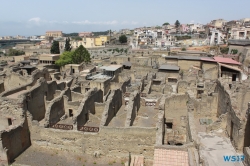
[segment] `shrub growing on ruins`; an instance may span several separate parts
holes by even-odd
[[[237,54],[238,52],[238,50],[236,49],[232,49],[231,52],[233,54]]]
[[[186,51],[186,48],[182,48],[181,51]]]
[[[56,65],[60,67],[66,65],[67,64],[71,64],[72,62],[72,60],[73,52],[65,51],[55,63]]]

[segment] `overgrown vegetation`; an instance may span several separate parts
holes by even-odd
[[[229,50],[229,47],[222,47],[221,46],[220,51],[222,54],[227,54]]]
[[[186,48],[182,48],[181,51],[186,51]]]
[[[16,56],[23,55],[26,53],[24,51],[13,49],[9,49],[8,56]]]

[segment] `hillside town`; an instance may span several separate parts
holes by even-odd
[[[160,26],[140,27],[132,29],[110,30],[98,32],[79,32],[65,33],[60,30],[49,30],[40,35],[34,36],[0,36],[0,165],[28,166],[69,166],[90,166],[94,165],[135,166],[250,166],[250,160],[250,18],[236,20],[217,19],[205,24],[183,24],[177,20],[174,24],[164,23]]]

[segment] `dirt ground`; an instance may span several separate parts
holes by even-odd
[[[16,158],[14,162],[13,161],[12,166],[100,166],[111,166],[109,165],[116,166],[123,166],[126,161],[126,159],[117,159],[106,157],[105,158],[101,156],[100,158],[96,158],[92,156],[88,155],[79,155],[75,153],[70,153],[66,151],[62,151],[47,149],[44,148],[31,146],[26,151]]]

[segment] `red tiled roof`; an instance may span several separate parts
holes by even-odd
[[[205,61],[216,62],[220,63],[229,64],[241,65],[242,64],[230,58],[218,57],[214,57],[214,59],[205,58],[201,58],[201,60]]]
[[[188,166],[188,152],[184,151],[175,150],[165,149],[155,149],[154,152],[154,166]]]
[[[214,57],[214,60],[220,63],[233,64],[239,65],[242,64],[230,58],[218,57]]]

